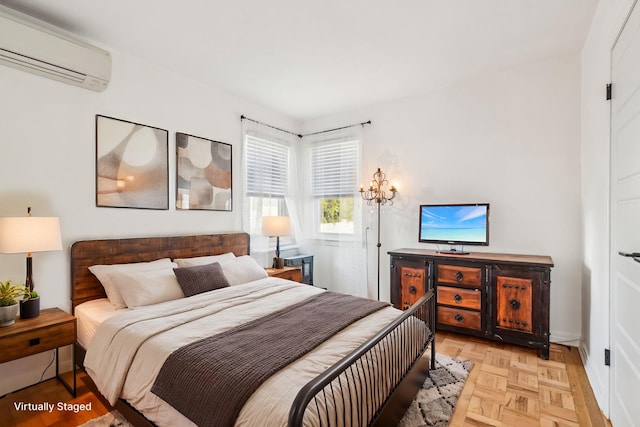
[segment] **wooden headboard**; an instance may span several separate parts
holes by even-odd
[[[249,235],[245,233],[225,233],[223,234],[135,238],[92,240],[76,241],[71,248],[71,297],[73,310],[77,305],[90,300],[106,297],[104,289],[98,280],[88,269],[90,265],[132,263],[152,261],[161,258],[184,258],[211,255],[216,255],[232,251],[236,256],[249,255]]]

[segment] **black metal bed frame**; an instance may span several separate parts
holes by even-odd
[[[304,386],[295,398],[289,414],[288,426],[318,425],[322,427],[357,426],[383,426],[396,425],[415,396],[425,377],[428,369],[423,354],[431,343],[430,368],[435,368],[434,326],[435,322],[435,293],[431,290],[394,321],[326,371]]]
[[[386,427],[397,424],[422,385],[429,369],[435,367],[435,295],[432,289],[424,296],[392,322],[336,364],[302,388],[291,406],[288,426],[299,427],[309,424],[309,417],[319,417],[317,425],[331,427],[365,426]],[[177,258],[220,254],[233,251],[237,256],[249,254],[249,236],[245,233],[221,233],[210,235],[154,237],[145,238],[109,239],[76,242],[71,250],[72,307],[89,300],[105,297],[104,289],[97,279],[88,271],[88,266],[102,264],[145,262],[164,257]],[[153,424],[127,402],[120,398],[115,407],[135,426],[153,426]],[[83,366],[85,350],[77,343],[76,364]],[[422,355],[431,343],[431,361]],[[94,384],[89,380],[89,387],[101,398]]]

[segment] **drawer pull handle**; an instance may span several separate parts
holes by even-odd
[[[520,308],[520,302],[514,299],[515,300],[512,300],[508,303],[511,305],[512,309],[516,310]]]
[[[454,318],[457,322],[462,323],[464,321],[464,317],[463,316],[459,314],[455,314]]]
[[[462,301],[462,297],[458,294],[457,293],[454,297],[455,302],[460,303]]]
[[[417,288],[414,286],[410,286],[409,289],[409,293],[412,294],[416,294],[417,292]]]
[[[456,271],[456,276],[455,276],[457,281],[460,282],[464,279],[464,274],[462,272],[458,271],[457,273]]]
[[[29,346],[35,346],[40,344],[40,338],[34,338],[29,340]]]

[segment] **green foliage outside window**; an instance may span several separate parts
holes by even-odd
[[[346,198],[320,199],[321,220],[323,224],[334,224],[342,221],[353,222],[354,202],[353,197],[344,197]]]

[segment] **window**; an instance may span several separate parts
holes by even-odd
[[[288,191],[289,167],[289,147],[286,143],[275,140],[269,140],[248,134],[245,139],[246,149],[245,191],[246,195],[245,201],[248,205],[249,215],[249,234],[261,234],[261,220],[263,216],[278,215],[289,216],[285,200]]]
[[[324,233],[354,234],[355,230],[354,221],[354,194],[356,190],[359,167],[359,140],[350,138],[346,140],[319,141],[313,144],[311,150],[312,195],[317,202],[317,232]]]

